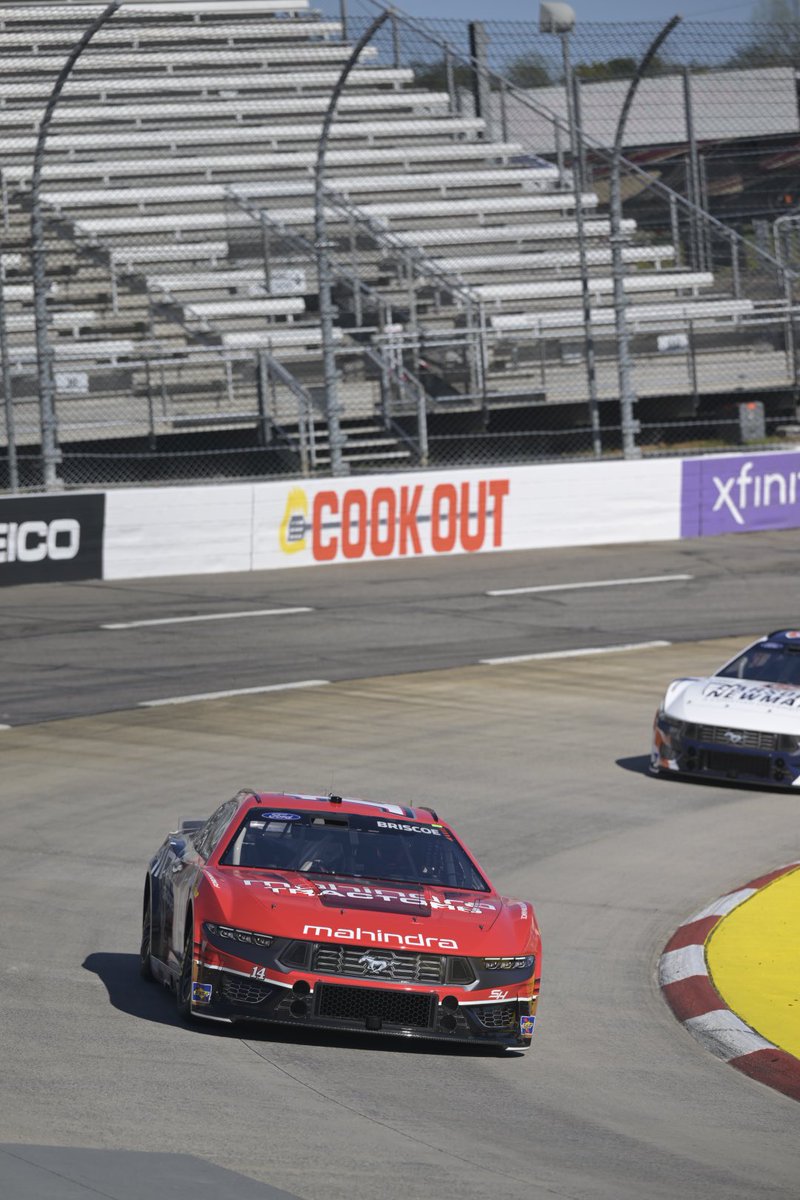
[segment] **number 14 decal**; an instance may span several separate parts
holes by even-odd
[[[266,969],[263,967],[257,967],[253,966],[250,977],[266,981]]]

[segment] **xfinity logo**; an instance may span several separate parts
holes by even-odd
[[[417,933],[404,935],[396,933],[386,933],[380,930],[366,930],[359,927],[355,929],[305,925],[302,933],[313,938],[326,938],[339,941],[349,941],[357,943],[368,942],[414,948],[437,948],[441,950],[458,950],[458,943],[451,939],[442,939]],[[379,961],[378,956],[374,956],[372,961]]]
[[[81,526],[74,518],[61,518],[48,522],[36,520],[0,523],[0,563],[24,562],[29,563],[40,562],[44,560],[59,561],[74,559],[80,550]]]
[[[781,471],[753,475],[754,463],[749,460],[742,464],[738,474],[724,478],[714,475],[713,482],[716,489],[716,497],[712,512],[727,511],[739,526],[745,526],[745,513],[750,508],[768,508],[774,505],[783,507],[796,505],[798,497],[798,480],[800,472],[794,471],[785,472]]]

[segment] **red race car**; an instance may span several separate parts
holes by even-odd
[[[144,887],[141,974],[174,988],[179,1014],[223,1022],[256,1021],[527,1048],[534,1028],[541,967],[541,938],[531,903],[500,897],[453,831],[431,810],[350,799],[243,791],[225,803],[206,821],[183,821],[178,831],[168,836],[150,863]]]

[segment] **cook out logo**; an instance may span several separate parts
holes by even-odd
[[[289,491],[279,531],[279,545],[284,554],[294,554],[309,549],[315,562],[440,554],[477,551],[503,547],[504,503],[511,487],[508,478],[440,483],[429,490],[427,485],[383,485],[372,488],[351,487],[340,493],[329,488],[316,492],[311,503],[305,490],[296,486]]]

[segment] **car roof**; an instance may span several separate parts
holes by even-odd
[[[765,637],[762,641],[766,640],[771,641],[777,641],[792,645],[792,647],[800,649],[800,630],[794,629],[781,629],[772,632]]]
[[[356,798],[342,797],[334,793],[318,795],[283,793],[262,793],[252,792],[251,797],[251,807],[273,807],[277,810],[285,808],[290,808],[296,811],[309,810],[319,811],[321,807],[337,813],[383,816],[397,821],[405,822],[412,821],[417,824],[444,824],[432,808],[420,807],[414,808],[386,802],[370,801]]]

